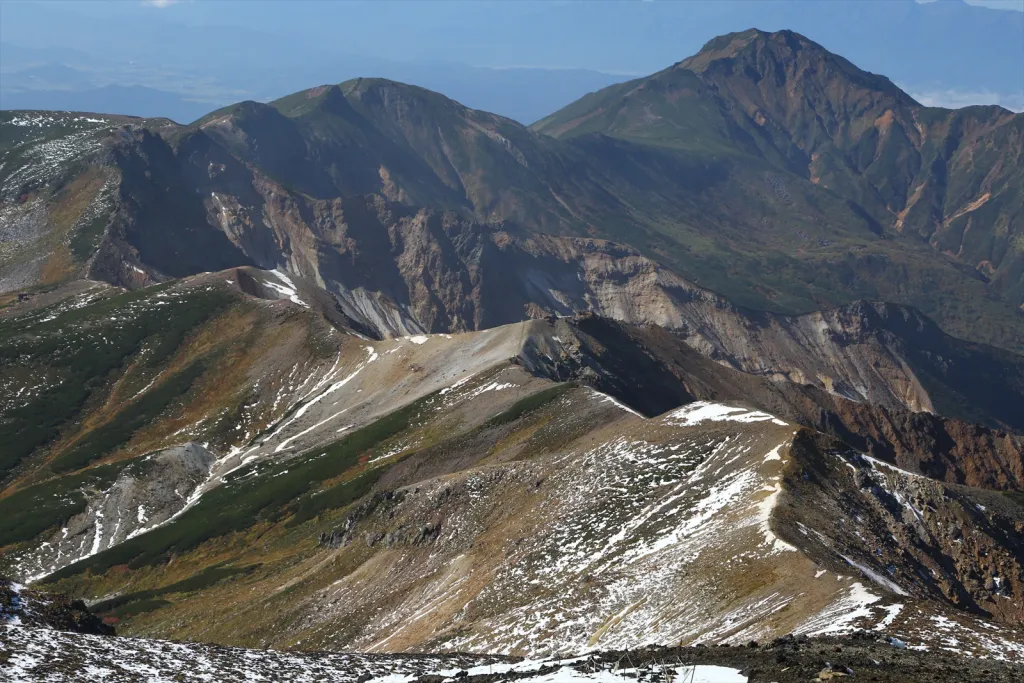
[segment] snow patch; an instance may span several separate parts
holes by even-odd
[[[684,426],[692,426],[700,424],[706,421],[726,421],[746,423],[769,421],[777,425],[784,426],[788,424],[767,413],[729,406],[701,401],[686,405],[672,412],[667,416],[668,420]]]
[[[873,594],[860,581],[851,585],[847,595],[836,600],[819,613],[806,621],[793,632],[799,635],[805,634],[814,636],[847,633],[857,629],[856,623],[859,619],[872,617],[872,611],[870,606],[878,602],[881,598]]]
[[[290,301],[306,308],[310,308],[309,304],[298,297],[297,289],[294,283],[288,275],[280,270],[275,269],[269,272],[279,279],[282,284],[268,281],[263,284],[268,287],[287,297]]]
[[[634,415],[643,419],[647,419],[645,416],[633,409],[617,400],[611,396],[598,391],[591,388],[591,391],[605,402],[608,402]]]
[[[844,555],[840,555],[847,563],[861,571],[866,576],[876,583],[890,591],[902,596],[908,596],[908,593],[893,581],[879,574],[863,564],[856,561]]]

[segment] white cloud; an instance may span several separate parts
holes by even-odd
[[[1024,111],[1024,91],[1015,93],[998,93],[986,90],[980,91],[969,91],[954,89],[936,89],[916,90],[912,88],[904,88],[914,99],[926,106],[957,108],[974,105],[999,105],[1007,109],[1018,112]]]
[[[965,4],[990,8],[991,9],[1018,11],[1024,12],[1024,0],[964,0]],[[915,0],[919,4],[929,4],[939,0]]]
[[[148,6],[158,8],[165,8],[175,4],[181,0],[143,0],[142,3],[144,6]]]
[[[1024,0],[965,0],[968,4],[981,6],[996,9],[1019,11],[1024,12]]]

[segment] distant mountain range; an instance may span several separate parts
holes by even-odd
[[[408,206],[454,212],[478,222],[510,221],[523,231],[603,238],[623,243],[740,305],[796,314],[858,299],[878,299],[916,306],[953,334],[1018,350],[1024,347],[1024,250],[1021,145],[1024,117],[994,106],[951,110],[924,108],[883,77],[867,73],[798,34],[750,31],[713,40],[697,55],[656,74],[597,91],[527,128],[509,119],[472,109],[431,91],[380,79],[360,79],[299,92],[268,104],[246,102],[215,111],[187,127],[150,120],[119,131],[93,122],[89,147],[107,151],[88,177],[108,177],[120,188],[93,246],[80,253],[95,274],[102,263],[132,261],[156,279],[245,264],[288,268],[339,293],[362,284],[329,264],[346,245],[316,223],[339,199],[372,193]],[[0,175],[6,197],[35,196],[50,205],[33,177],[31,146],[20,150]],[[26,264],[14,244],[1,272],[7,285],[37,281],[39,274],[10,279]],[[23,114],[4,113],[12,125],[9,146],[34,130]],[[63,259],[59,278],[76,271],[76,259]],[[403,287],[387,294],[407,305],[412,295]],[[13,217],[27,210],[21,203],[4,209]],[[58,134],[43,126],[41,141]]]
[[[267,65],[252,72],[243,70],[221,76],[231,87],[207,86],[193,87],[192,76],[181,73],[171,93],[168,75],[159,70],[152,76],[144,67],[128,68],[123,65],[98,62],[82,54],[63,55],[59,49],[50,54],[0,42],[0,54],[7,69],[0,80],[0,109],[46,109],[169,118],[184,125],[194,121],[212,109],[239,99],[234,93],[249,92],[255,98],[272,98],[293,90],[297,84],[311,84],[349,74],[374,74],[443,92],[452,98],[529,124],[584,94],[624,80],[623,76],[585,69],[503,68],[476,67],[455,63],[412,63],[347,55],[311,60],[300,65],[290,63]]]
[[[222,9],[180,5],[163,12],[138,6],[123,12],[109,12],[98,6],[7,5],[0,33],[0,108],[75,108],[73,100],[59,100],[60,92],[112,85],[143,86],[207,104],[207,110],[243,99],[268,101],[302,88],[358,77],[379,77],[429,88],[469,106],[530,124],[589,92],[650,71],[695,52],[708,37],[754,26],[765,30],[794,29],[869,70],[884,73],[905,90],[929,105],[999,104],[1018,111],[1024,109],[1023,12],[997,11],[952,0],[923,3],[912,0],[807,2],[782,0],[765,3],[693,2],[685,3],[583,3],[524,3],[472,8],[439,4],[426,11],[384,17],[385,10],[367,5],[345,13],[339,7],[318,12],[314,21],[315,3],[276,13],[271,27],[261,12],[244,22],[229,16],[213,19]],[[150,112],[148,102],[108,101],[94,111],[111,114]],[[35,70],[76,69],[55,82],[18,82]],[[158,115],[188,124],[195,110],[163,102]],[[188,16],[209,15],[206,22],[186,21]],[[96,81],[90,87],[80,83],[83,73]],[[37,90],[47,100],[30,99]],[[352,31],[360,21],[366,29]]]
[[[187,122],[200,117],[209,110],[209,104],[187,100],[179,95],[142,86],[129,86],[109,85],[104,87],[79,90],[40,90],[0,91],[0,110],[37,109],[61,111],[114,112],[141,117],[158,117],[165,116]],[[61,73],[64,69],[58,67],[45,69],[48,74]]]

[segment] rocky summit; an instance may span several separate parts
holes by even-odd
[[[527,127],[412,86],[370,78],[314,88],[268,103],[242,102],[191,123],[71,112],[0,112],[0,576],[0,670],[10,680],[107,681],[587,681],[1008,681],[1024,678],[1024,251],[1021,247],[1021,116],[993,106],[948,111],[921,106],[884,77],[868,73],[796,33],[748,31],[720,37],[665,71],[598,91]]]

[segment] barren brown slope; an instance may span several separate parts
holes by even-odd
[[[586,647],[623,647],[656,642],[745,642],[791,632],[824,633],[875,626],[925,645],[943,634],[924,635],[931,620],[952,619],[965,648],[1015,657],[1015,630],[987,620],[1015,623],[1019,615],[994,609],[1020,592],[1015,578],[1000,582],[997,596],[971,578],[978,572],[1014,578],[1021,558],[1011,534],[1022,510],[1000,493],[954,488],[873,463],[758,411],[700,401],[647,421],[587,388],[568,388],[524,411],[491,385],[527,388],[523,372],[512,367],[501,374],[463,383],[424,407],[404,439],[371,447],[365,464],[381,470],[371,491],[354,504],[320,505],[312,517],[293,504],[245,529],[182,551],[167,565],[141,555],[122,568],[130,554],[108,552],[59,574],[56,586],[106,598],[96,609],[119,619],[124,632],[264,646],[395,651],[449,649],[533,653],[574,652]],[[910,543],[911,557],[884,530],[900,530],[916,509],[922,518],[923,543]],[[957,545],[952,519],[971,518],[970,547],[948,566],[941,559]],[[230,486],[240,493],[284,475],[281,467],[252,472]],[[432,434],[434,439],[395,454],[395,444]],[[123,548],[138,552],[159,539],[145,534]],[[221,617],[215,625],[202,618],[214,604]],[[935,569],[932,576],[915,573],[919,564]],[[910,498],[906,509],[890,502]]]
[[[481,237],[519,269],[501,284],[477,279],[477,287],[536,283],[552,270],[530,270],[540,254],[567,270],[560,283],[542,282],[547,309],[533,305],[532,315],[573,313],[577,306],[658,327],[635,327],[597,317],[530,322],[471,334],[373,342],[359,337],[361,326],[340,301],[309,282],[278,272],[238,269],[120,294],[109,288],[28,293],[4,315],[4,382],[12,391],[0,425],[8,432],[8,506],[33,518],[12,517],[5,543],[26,543],[45,531],[49,550],[19,561],[33,577],[123,542],[136,531],[159,524],[217,485],[234,469],[261,460],[277,460],[332,441],[337,430],[355,427],[417,400],[472,372],[482,372],[514,356],[546,378],[587,380],[652,416],[692,399],[748,400],[787,419],[839,436],[852,445],[949,481],[1012,489],[1022,481],[1019,438],[970,425],[970,420],[1013,429],[1020,392],[1020,359],[946,337],[911,309],[867,304],[795,319],[743,311],[624,250],[609,259],[611,245],[562,239],[519,238],[500,232]],[[52,399],[64,382],[82,387],[66,404]],[[374,320],[401,321],[406,313],[389,303]],[[138,513],[111,525],[97,519],[125,517],[125,505]],[[907,412],[924,407],[938,416]]]
[[[257,378],[260,423],[222,411],[233,384],[207,375],[215,402],[188,393],[185,404],[206,413],[177,438],[207,442],[153,452],[115,449],[71,476],[24,479],[0,503],[12,525],[2,563],[20,578],[41,578],[101,602],[96,608],[128,632],[252,645],[376,648],[386,650],[448,646],[530,652],[575,650],[592,642],[612,646],[660,640],[741,640],[799,630],[814,633],[838,624],[888,626],[919,639],[933,618],[954,620],[969,646],[1013,654],[1012,629],[1018,614],[1000,603],[1019,594],[1018,504],[1004,492],[957,488],[862,459],[835,440],[798,437],[801,422],[862,439],[877,454],[942,478],[1010,490],[1019,487],[1010,453],[956,431],[957,445],[926,462],[896,422],[890,432],[871,431],[888,413],[782,379],[745,373],[706,358],[670,331],[591,318],[538,320],[476,332],[370,340],[328,326],[319,316],[321,290],[282,274],[251,269],[203,276],[92,302],[23,301],[7,314],[16,340],[33,333],[38,343],[73,318],[83,330],[113,324],[104,337],[119,342],[129,328],[117,322],[176,305],[189,293],[226,297],[230,310],[256,311],[255,332],[285,321],[323,332],[316,364],[279,366],[261,355],[270,379]],[[917,510],[923,518],[919,543],[908,537],[904,556],[882,529],[899,529]],[[128,444],[173,422],[176,409],[152,414],[132,430]],[[206,336],[245,349],[233,335],[216,335],[216,316],[196,326],[185,347]],[[748,405],[775,404],[779,417],[729,403],[739,399]],[[950,529],[971,519],[973,533],[959,540]],[[122,313],[92,307],[130,298]],[[658,418],[645,419],[622,403],[630,402]],[[214,606],[222,616],[214,625],[202,617]],[[45,448],[25,463],[50,463]],[[66,499],[81,501],[74,510],[54,505]],[[899,495],[912,507],[896,509],[890,502]],[[995,629],[996,640],[980,640],[983,629]]]

